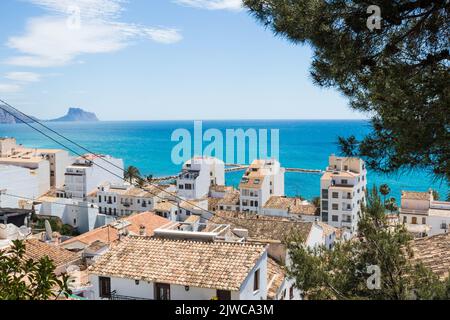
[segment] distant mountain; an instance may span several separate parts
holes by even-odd
[[[0,108],[0,124],[11,124],[20,123],[24,122],[29,123],[36,121],[65,122],[81,122],[83,121],[88,122],[92,122],[99,121],[95,113],[87,112],[82,109],[78,108],[70,108],[65,116],[56,119],[48,120],[40,120],[34,117],[30,116],[30,118],[26,117],[12,109],[2,104],[1,107],[9,111],[7,112]]]
[[[35,118],[30,116],[30,118],[27,117],[4,105],[1,105],[1,107],[6,109],[9,112],[7,112],[2,109],[0,109],[0,124],[12,124],[25,122],[29,123],[33,122],[38,119]]]
[[[55,122],[82,122],[80,121],[87,122],[94,122],[99,121],[99,120],[95,114],[96,113],[87,112],[82,109],[78,108],[70,108],[65,116],[56,119],[50,120],[48,121]]]

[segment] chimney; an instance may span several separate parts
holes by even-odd
[[[139,235],[142,236],[146,236],[146,229],[145,225],[142,225],[142,223],[139,227]]]

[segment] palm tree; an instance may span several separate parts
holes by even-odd
[[[134,179],[140,179],[140,172],[138,168],[133,166],[128,166],[125,170],[124,175],[124,179],[132,183]]]
[[[379,190],[382,195],[383,195],[384,199],[384,204],[386,201],[386,197],[391,191],[390,187],[386,184],[382,184],[381,186],[380,184]]]
[[[321,202],[320,197],[314,197],[311,202],[316,208],[316,214],[320,214],[320,210]]]

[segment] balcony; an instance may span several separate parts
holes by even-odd
[[[107,298],[110,300],[145,300],[150,300],[152,299],[142,298],[135,297],[129,296],[119,295],[115,292],[117,291],[113,291]]]
[[[346,227],[350,228],[352,225],[352,221],[350,220],[343,220],[342,222],[341,220],[341,225],[342,227]]]

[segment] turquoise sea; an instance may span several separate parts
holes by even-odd
[[[180,169],[180,165],[172,164],[171,157],[172,148],[178,143],[171,141],[172,132],[176,129],[183,128],[189,130],[193,136],[194,121],[148,121],[132,122],[121,122],[71,123],[46,123],[53,129],[91,150],[97,153],[110,154],[116,157],[124,159],[126,165],[133,165],[138,167],[143,174],[158,176],[171,175],[177,173]],[[280,162],[285,167],[293,167],[315,169],[322,169],[327,166],[328,156],[332,153],[339,153],[336,142],[338,136],[354,135],[360,137],[371,131],[367,121],[343,120],[272,120],[232,121],[203,121],[203,129],[216,128],[223,132],[227,129],[249,128],[264,129],[279,129],[280,155]],[[369,172],[368,177],[368,185],[386,183],[391,187],[393,196],[399,199],[400,191],[404,189],[409,190],[424,191],[430,188],[436,189],[442,195],[447,194],[448,188],[445,183],[433,181],[432,177],[425,172],[419,171],[404,173],[398,173],[387,176]],[[23,124],[0,125],[0,136],[6,136],[15,137],[19,143],[40,148],[62,148],[54,142]],[[294,173],[285,173],[286,193],[291,196],[300,195],[309,199],[319,194],[320,175],[316,174]],[[243,172],[227,173],[226,181],[230,185],[237,185]],[[73,147],[76,151],[83,152],[79,148]]]

